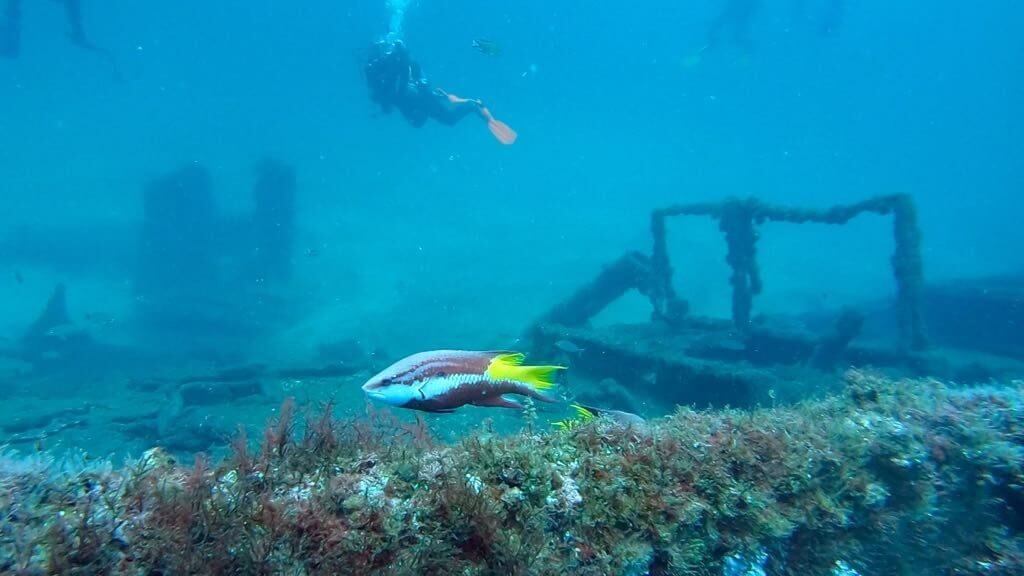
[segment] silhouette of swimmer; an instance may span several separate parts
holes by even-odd
[[[372,100],[388,115],[396,108],[413,127],[421,127],[430,119],[449,126],[455,125],[468,115],[475,113],[487,121],[488,127],[494,136],[503,144],[512,144],[516,138],[516,133],[505,124],[495,119],[481,101],[476,99],[464,99],[432,86],[424,76],[418,63],[412,61],[404,44],[400,41],[379,41],[372,46],[370,55],[364,67],[364,72]]]
[[[21,0],[6,0],[3,15],[3,19],[0,23],[0,56],[13,58],[18,55],[20,43],[21,11]]]
[[[820,36],[825,37],[834,37],[838,36],[845,14],[845,0],[824,0],[820,14],[820,19],[817,24],[817,31]],[[812,19],[807,14],[804,0],[793,0],[793,15],[795,20],[800,21],[808,21]]]
[[[826,37],[833,37],[838,36],[840,28],[842,24],[845,11],[845,0],[829,0],[826,6],[819,28],[819,34]]]
[[[701,51],[705,52],[713,49],[719,44],[722,33],[727,28],[731,28],[733,43],[745,54],[750,54],[752,47],[749,31],[751,17],[759,4],[759,0],[725,0],[722,10],[711,22],[708,29],[705,44]]]
[[[3,19],[0,23],[0,56],[14,58],[19,56],[21,31],[22,0],[6,0]],[[63,6],[68,27],[68,34],[72,43],[82,49],[99,54],[113,64],[113,59],[110,53],[92,43],[87,37],[83,24],[83,15],[80,0],[53,0]]]

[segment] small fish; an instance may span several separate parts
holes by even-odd
[[[564,431],[570,431],[578,428],[584,424],[593,420],[596,418],[596,414],[584,406],[577,404],[570,404],[578,416],[572,418],[568,418],[563,420],[552,422],[553,426]]]
[[[502,351],[477,351],[440,350],[414,354],[395,363],[366,382],[362,387],[369,398],[394,406],[429,412],[449,413],[462,406],[469,405],[523,409],[523,404],[504,398],[503,394],[515,394],[553,403],[559,401],[540,392],[554,387],[554,373],[565,368],[560,366],[523,366],[525,356],[521,353]]]
[[[565,431],[573,430],[597,418],[606,418],[615,423],[619,427],[644,431],[647,427],[645,419],[639,415],[628,412],[594,407],[577,404],[570,405],[578,415],[574,418],[570,418],[552,423],[555,427]]]
[[[579,355],[585,350],[579,347],[573,342],[568,340],[559,340],[554,343],[555,347],[564,352],[571,355]]]
[[[606,417],[620,426],[625,427],[646,428],[646,420],[642,417],[636,414],[629,412],[582,405],[579,406],[597,417]]]
[[[16,271],[14,276],[17,284],[23,284],[24,282],[24,278],[21,272],[22,271]]]
[[[477,38],[472,41],[472,47],[476,49],[480,52],[488,56],[494,57],[501,54],[502,48],[500,44],[492,40],[485,38]]]
[[[89,323],[102,326],[111,326],[117,323],[117,318],[112,315],[100,312],[86,312],[83,317]]]

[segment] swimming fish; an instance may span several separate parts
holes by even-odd
[[[560,429],[564,431],[569,431],[577,429],[584,424],[593,420],[597,417],[590,409],[578,404],[572,404],[571,406],[576,413],[576,417],[552,422],[552,426]]]
[[[590,413],[595,417],[604,417],[609,419],[613,422],[622,427],[631,427],[642,428],[646,427],[646,420],[642,417],[633,413],[624,411],[592,407],[594,406],[578,405],[582,408]]]
[[[600,408],[578,404],[570,405],[576,413],[576,417],[553,422],[553,426],[565,431],[573,430],[597,418],[606,418],[621,428],[633,429],[639,431],[645,431],[647,427],[646,421],[643,417],[629,412]]]
[[[554,388],[554,373],[565,368],[560,366],[522,366],[525,356],[520,353],[504,351],[479,351],[439,350],[415,354],[398,361],[369,380],[362,387],[369,398],[395,406],[428,412],[449,413],[464,405],[469,405],[523,409],[523,404],[504,398],[503,394],[516,394],[551,403],[559,401],[540,392]]]
[[[502,48],[500,44],[492,40],[485,38],[477,38],[472,41],[472,47],[484,54],[492,57],[500,55]]]
[[[555,347],[564,352],[571,355],[580,355],[585,350],[577,346],[573,341],[562,339],[564,340],[559,340],[554,343]]]

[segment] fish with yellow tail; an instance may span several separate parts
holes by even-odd
[[[481,351],[439,350],[415,354],[398,361],[369,380],[361,387],[369,398],[394,406],[435,413],[449,413],[464,405],[523,409],[523,405],[503,396],[507,394],[519,395],[553,403],[560,401],[542,392],[553,388],[556,373],[565,368],[560,366],[538,366],[524,365],[525,356],[520,353],[505,351]]]

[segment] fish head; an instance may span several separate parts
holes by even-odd
[[[371,399],[395,406],[405,406],[415,400],[428,400],[423,388],[437,379],[455,374],[474,373],[482,375],[494,353],[486,353],[445,350],[440,350],[415,354],[398,361],[368,380],[362,387],[367,396]]]
[[[394,363],[371,378],[361,387],[368,397],[374,400],[394,406],[404,406],[414,399],[421,396],[420,389],[423,384],[423,371],[419,369],[428,357],[426,352],[406,358]]]
[[[368,380],[362,387],[367,396],[373,400],[397,407],[403,406],[419,396],[417,388],[410,383],[397,378],[387,376],[385,371]]]

